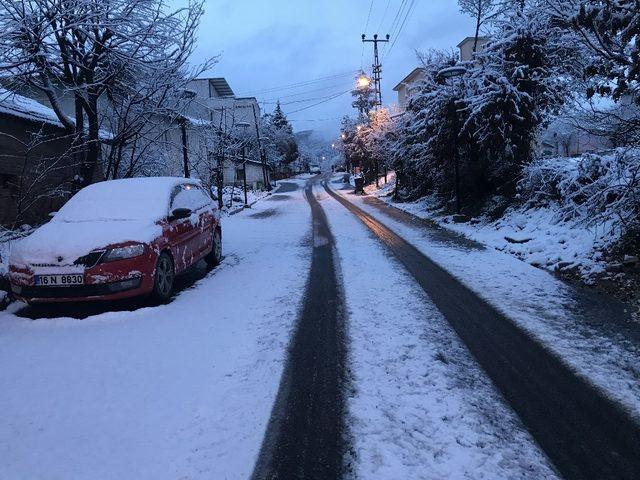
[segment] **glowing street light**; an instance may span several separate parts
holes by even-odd
[[[363,89],[368,89],[371,83],[371,79],[365,75],[363,74],[359,76],[357,80],[357,84],[358,88]]]

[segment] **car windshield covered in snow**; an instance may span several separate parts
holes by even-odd
[[[184,183],[184,178],[142,178],[118,180],[97,183],[83,188],[66,203],[54,217],[53,222],[77,222],[115,220],[146,220],[155,221],[167,216],[171,192],[175,186]]]

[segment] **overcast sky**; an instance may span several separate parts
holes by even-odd
[[[456,0],[363,0],[206,0],[206,13],[199,32],[199,45],[194,58],[196,62],[207,56],[220,55],[220,61],[206,76],[225,76],[236,95],[257,96],[264,110],[270,111],[279,98],[286,113],[314,105],[351,88],[354,84],[353,74],[362,67],[370,73],[374,50],[371,44],[362,45],[361,33],[386,35],[398,31],[405,14],[398,16],[399,7],[413,4],[413,8],[397,38],[397,42],[383,59],[383,100],[384,104],[397,102],[393,87],[417,65],[415,51],[432,48],[453,49],[461,39],[473,33],[473,22],[459,12]],[[313,129],[332,134],[337,133],[340,116],[353,113],[348,93],[324,103],[289,115],[295,130]],[[306,83],[296,88],[272,89],[298,83]],[[392,31],[392,24],[397,16],[396,27]],[[367,26],[367,18],[372,4],[371,13]]]

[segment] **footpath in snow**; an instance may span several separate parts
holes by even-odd
[[[640,330],[637,324],[631,323],[629,314],[622,304],[596,294],[573,287],[559,280],[552,275],[512,256],[419,221],[371,196],[354,196],[351,189],[341,190],[342,176],[334,176],[332,188],[397,233],[453,275],[530,334],[579,374],[626,408],[636,420],[640,420]]]
[[[0,317],[0,479],[63,480],[134,478],[139,480],[212,479],[246,479],[251,475],[278,388],[290,333],[298,312],[300,294],[304,289],[309,263],[309,207],[303,195],[304,180],[292,180],[284,190],[246,210],[223,220],[224,263],[185,291],[181,291],[169,305],[93,315],[83,320],[64,318],[33,320],[20,317],[19,304],[12,304]]]
[[[421,288],[358,219],[325,193],[322,187],[316,187],[316,193],[328,217],[336,245],[345,293],[348,318],[349,358],[352,386],[348,399],[349,423],[353,445],[353,466],[355,477],[363,479],[522,478],[557,478],[548,461],[446,321]]]

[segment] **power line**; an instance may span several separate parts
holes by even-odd
[[[375,0],[371,0],[369,9],[365,26],[363,31],[366,32],[368,28],[370,20],[373,7]]]
[[[246,96],[252,94],[270,93],[277,91],[298,88],[311,85],[315,83],[319,83],[336,78],[336,79],[350,75],[355,75],[359,70],[352,70],[344,73],[320,77],[313,79],[275,87],[272,87],[260,90],[248,91],[243,93],[242,96]]]
[[[382,26],[386,17],[390,6],[391,0],[387,0],[387,3],[380,21],[378,26],[377,31],[381,31]]]
[[[337,92],[332,94],[320,97],[310,98],[290,101],[288,102],[280,102],[280,106],[284,106],[292,104],[305,103],[307,102],[333,98],[336,95],[344,93],[342,92]],[[265,101],[261,101],[258,103],[267,104],[277,104],[279,101],[271,102]]]
[[[371,0],[371,1],[368,13],[367,18],[364,29],[363,31],[366,32],[369,25],[370,20],[374,2],[376,0]],[[364,58],[364,44],[362,45],[361,56],[361,61],[360,70],[363,70]]]
[[[343,120],[341,119],[345,117],[333,117],[333,118],[313,119],[288,119],[290,123],[291,122],[321,122],[330,121]]]
[[[402,1],[395,15],[390,28],[389,31],[390,34],[393,33],[395,37],[395,29],[401,17],[405,7],[407,0],[402,0]]]
[[[313,93],[332,89],[337,88],[342,86],[346,86],[344,80],[339,83],[333,84],[329,86],[322,87],[291,94],[284,95],[280,95],[276,97],[265,98],[260,101],[262,102],[267,103],[274,102],[286,98],[296,97],[309,94],[309,93]],[[349,84],[351,84],[351,80],[349,80]]]
[[[321,104],[326,103],[347,93],[351,92],[351,89],[345,91],[335,95],[327,99],[312,105],[307,106],[293,111],[287,112],[286,111],[286,115],[289,115],[312,108]]]
[[[415,5],[415,0],[411,0],[411,3],[410,3],[403,20],[398,31],[395,36],[394,40],[384,54],[383,59],[386,59],[392,50],[403,30],[409,16],[412,10]]]
[[[396,35],[396,30],[399,25],[401,19],[404,12],[404,9],[406,5],[407,0],[402,0],[392,22],[390,27],[388,31],[395,39]],[[389,46],[388,44],[384,46],[385,50],[382,55],[385,56]]]

